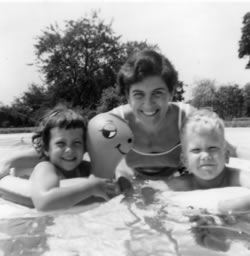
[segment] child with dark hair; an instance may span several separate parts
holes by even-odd
[[[70,207],[78,203],[91,196],[103,197],[106,200],[115,195],[118,190],[116,184],[110,180],[96,177],[90,174],[90,168],[87,162],[82,160],[86,149],[85,143],[86,129],[86,123],[83,117],[78,113],[72,109],[67,108],[63,106],[58,106],[47,113],[41,121],[39,131],[33,136],[32,140],[35,147],[38,152],[42,157],[42,161],[36,165],[30,177],[31,183],[31,191],[33,203],[38,210],[52,210]],[[60,180],[71,178],[70,185],[66,186],[60,186]]]

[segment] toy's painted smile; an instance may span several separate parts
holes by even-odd
[[[122,151],[121,148],[121,144],[119,144],[114,148],[118,148],[116,149],[123,155],[127,154],[127,153]]]

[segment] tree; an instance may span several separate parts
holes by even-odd
[[[132,52],[146,48],[150,49],[159,50],[158,46],[149,44],[145,41],[140,42],[134,41],[130,41],[123,43],[120,42],[120,37],[113,32],[112,27],[112,21],[109,25],[99,18],[98,13],[95,11],[91,13],[90,18],[83,18],[77,21],[65,21],[65,29],[61,29],[56,25],[50,25],[38,39],[38,43],[35,46],[38,63],[41,71],[45,75],[46,83],[48,86],[48,94],[53,105],[62,100],[72,103],[73,106],[78,105],[82,106],[83,108],[94,109],[98,106],[99,110],[101,104],[107,101],[108,95],[101,93],[110,87],[115,87],[117,73],[120,67]],[[180,83],[177,93],[177,99],[181,101],[183,92]],[[105,100],[101,99],[104,94]]]
[[[179,81],[179,82],[175,90],[174,94],[173,101],[177,102],[179,101],[183,101],[184,99],[183,95],[184,93],[184,87],[183,89],[184,85],[183,82]]]
[[[135,41],[129,41],[127,42],[122,44],[121,49],[122,49],[121,54],[120,52],[122,58],[120,62],[122,64],[127,60],[128,56],[132,54],[134,52],[139,51],[145,49],[149,49],[158,51],[160,50],[158,46],[150,44],[146,41],[147,40],[141,42]]]
[[[216,111],[223,119],[227,120],[231,120],[235,117],[241,117],[243,112],[244,102],[243,92],[242,91],[237,84],[229,84],[219,87],[219,88],[216,93],[218,101],[217,102],[217,106]]]
[[[249,117],[250,117],[250,83],[247,83],[243,88],[244,105],[244,110],[243,115]]]
[[[213,80],[205,79],[204,80],[200,80],[197,82],[195,87],[193,87],[192,92],[192,98],[191,103],[194,107],[199,108],[208,107],[212,109],[214,109],[214,108],[216,104],[216,92],[215,83]]]
[[[41,115],[45,109],[55,106],[58,102],[64,102],[74,107],[78,106],[82,108],[87,116],[93,115],[97,112],[106,111],[113,107],[125,102],[125,98],[117,94],[116,89],[116,77],[119,69],[133,51],[140,50],[147,48],[160,51],[158,46],[149,44],[145,41],[139,42],[135,41],[121,42],[120,35],[116,35],[112,28],[112,22],[108,23],[104,22],[99,16],[99,12],[93,11],[89,17],[85,17],[75,21],[71,20],[65,21],[64,27],[60,27],[56,24],[47,27],[36,40],[35,48],[35,52],[37,60],[35,64],[43,75],[45,79],[43,86],[32,84],[20,99],[16,99],[13,105],[13,110],[22,116],[24,115],[28,116],[27,123],[34,123]],[[183,83],[180,82],[173,100],[179,101],[183,99]]]
[[[80,105],[84,107],[94,106],[101,96],[102,90],[114,84],[116,79],[116,73],[120,65],[121,55],[122,50],[119,41],[120,36],[115,35],[112,29],[112,23],[107,24],[99,18],[97,12],[93,12],[90,18],[83,18],[77,21],[70,20],[65,22],[65,29],[60,29],[57,25],[48,27],[38,39],[38,42],[35,46],[37,59],[41,71],[45,76],[46,82],[48,86],[48,91],[51,98],[52,104],[55,104],[61,99],[71,102],[73,106]]]
[[[239,58],[247,57],[248,55],[249,59],[249,60],[246,66],[246,69],[249,69],[250,67],[250,12],[249,12],[245,14],[243,18],[243,23],[241,39],[239,42],[239,51],[238,49]]]
[[[49,95],[46,87],[35,84],[31,84],[28,88],[29,89],[25,92],[23,94],[20,98],[16,98],[13,104],[12,103],[12,108],[16,110],[18,113],[29,116],[28,117],[29,123],[31,123],[35,124],[37,119],[38,120],[41,116],[41,115],[44,111],[46,109],[53,106],[50,103],[50,95]]]
[[[119,96],[119,94],[116,87],[110,87],[104,90],[103,91],[102,96],[96,110],[98,114],[99,113],[100,113],[108,111],[121,104],[125,104],[126,102],[126,98],[123,96]]]
[[[13,106],[1,106],[0,109],[0,127],[19,127],[32,126],[33,124],[30,120],[29,116],[26,112],[22,112],[20,108],[18,109]]]

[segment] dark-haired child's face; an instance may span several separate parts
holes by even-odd
[[[82,128],[67,129],[55,127],[51,129],[50,134],[50,139],[49,144],[48,151],[45,152],[48,157],[50,162],[56,166],[56,167],[65,171],[72,171],[77,168],[82,161],[84,152],[85,151],[84,147],[83,132],[84,132]]]

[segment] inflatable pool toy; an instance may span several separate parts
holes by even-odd
[[[250,190],[238,187],[182,192],[166,191],[163,181],[150,180],[146,181],[135,181],[133,194],[127,196],[120,195],[104,203],[97,203],[88,202],[84,205],[78,205],[65,210],[61,210],[57,212],[39,212],[35,209],[27,208],[33,206],[30,196],[30,187],[29,180],[13,176],[6,176],[0,182],[0,189],[3,197],[0,201],[0,242],[1,246],[0,251],[4,255],[18,255],[21,246],[24,255],[28,255],[31,251],[40,255],[71,255],[73,253],[93,255],[100,255],[105,254],[118,256],[133,255],[158,255],[159,247],[164,255],[194,255],[194,251],[205,256],[221,256],[221,251],[228,253],[224,255],[235,256],[240,250],[244,256],[249,254],[250,238],[250,214],[228,218],[216,212],[218,201],[224,199],[247,194]],[[71,183],[70,179],[59,185],[65,186]],[[227,222],[232,218],[233,222]],[[43,254],[41,250],[47,251]]]
[[[132,146],[133,139],[133,135],[126,122],[116,115],[109,113],[104,113],[96,116],[92,119],[89,122],[87,137],[87,145],[90,158],[92,162],[92,167],[93,173],[97,176],[107,178],[113,178],[116,166],[123,157],[128,153]],[[30,182],[29,180],[22,177],[17,177],[12,175],[8,175],[0,180],[0,193],[4,199],[22,205],[30,207],[34,207],[31,199]],[[198,207],[202,203],[208,208],[210,203],[217,201],[218,196],[214,196],[217,194],[217,190],[210,190],[205,192],[198,191],[186,192],[182,193],[174,192],[172,198],[175,202],[179,202],[180,205],[191,205]],[[230,161],[229,166],[235,167],[240,166],[243,168],[250,170],[250,161],[233,158]],[[32,169],[15,172],[26,177],[31,173]],[[71,180],[62,180],[60,186],[65,186],[72,185]],[[237,188],[238,193],[233,193],[236,195],[242,193],[248,193],[248,190]],[[232,189],[227,189],[225,188],[223,194],[231,196]],[[205,195],[209,198],[213,198],[213,200],[200,200],[201,194]],[[218,207],[214,203],[213,208]]]
[[[31,186],[30,181],[26,178],[9,175],[7,175],[0,180],[0,194],[2,198],[8,201],[24,206],[31,208],[35,208],[34,207],[31,197]],[[73,186],[75,183],[80,182],[76,179],[65,179],[60,181],[60,187],[62,187]],[[92,198],[87,198],[80,203],[82,205],[102,202],[102,199],[91,197]]]
[[[28,209],[19,205],[12,207],[12,216],[6,215],[6,207],[9,212],[8,206],[14,206],[1,199],[0,210],[0,229],[1,235],[0,240],[2,255],[19,255],[20,247],[24,255],[36,255],[76,255],[106,255],[114,256],[137,255],[188,255],[219,256],[223,255],[234,256],[240,251],[242,255],[249,255],[250,237],[250,216],[237,217],[234,222],[229,222],[227,218],[199,209],[200,204],[224,198],[223,192],[237,194],[241,188],[226,188],[221,190],[186,192],[181,194],[169,191],[162,192],[161,181],[150,180],[139,184],[135,184],[135,190],[133,195],[127,198],[122,195],[116,197],[96,207],[88,209],[73,207],[67,211],[39,213],[34,209]],[[207,247],[207,240],[203,240],[206,235],[210,238],[221,239],[219,246],[223,251],[211,250]],[[189,207],[188,196],[198,204],[196,209]],[[177,200],[177,197],[182,198],[187,207],[183,207]],[[224,239],[230,245],[226,247],[227,254],[225,254]]]
[[[20,177],[16,177],[11,175],[10,175],[3,177],[0,181],[0,192],[3,199],[22,205],[29,207],[34,207],[31,199],[30,184],[29,180]]]
[[[238,187],[229,187],[217,189],[217,188],[205,190],[198,190],[186,192],[182,192],[168,191],[165,182],[148,180],[147,184],[151,187],[162,191],[162,195],[165,201],[173,202],[183,207],[191,206],[197,208],[205,208],[209,209],[214,212],[218,212],[218,201],[223,199],[227,199],[234,198],[239,196],[250,195],[250,190],[246,188]],[[31,208],[35,207],[34,206],[31,197],[30,185],[30,181],[28,179],[11,175],[7,175],[0,180],[0,194],[3,199]],[[249,161],[232,158],[230,162],[229,166],[235,167],[240,166],[250,171],[250,163]],[[60,185],[64,187],[73,185],[72,181],[73,183],[78,181],[74,179],[67,179],[61,180]],[[26,177],[28,172],[27,172],[24,172]]]
[[[38,212],[33,206],[30,196],[30,187],[29,180],[9,175],[0,180],[0,193],[2,197],[0,201],[0,255],[19,255],[21,251],[23,255],[92,255],[113,255],[117,256],[134,255],[189,255],[218,256],[225,255],[230,256],[239,255],[249,255],[250,242],[250,214],[228,217],[216,213],[218,200],[221,200],[247,194],[250,190],[239,187],[181,192],[166,191],[166,184],[162,181],[151,180],[139,181],[135,180],[134,187],[134,193],[128,196],[120,195],[104,203],[97,205],[87,201],[86,205],[75,206],[69,209],[56,212]],[[250,162],[237,159],[230,159],[229,166],[247,168],[250,172]],[[222,251],[215,249],[207,243],[209,237],[214,238],[216,243],[221,240]],[[62,182],[61,186],[73,185],[69,179]],[[226,247],[223,245],[226,240]],[[113,162],[113,167],[117,163]],[[16,174],[20,174],[19,169]],[[29,174],[25,172],[25,176]]]
[[[87,140],[87,150],[89,154],[91,162],[92,173],[99,177],[106,178],[114,178],[115,170],[117,165],[125,155],[129,152],[132,147],[133,140],[133,136],[132,132],[126,122],[118,116],[111,113],[102,113],[97,115],[90,120],[88,125]]]

